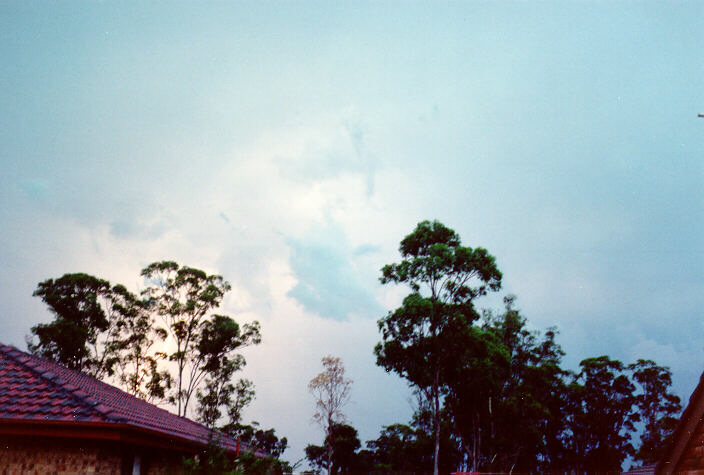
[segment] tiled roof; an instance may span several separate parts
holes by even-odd
[[[640,467],[632,468],[626,472],[623,472],[624,475],[655,475],[656,471],[656,464],[645,465]]]
[[[0,420],[20,422],[41,420],[71,423],[104,423],[137,428],[157,433],[168,438],[174,438],[201,445],[208,444],[210,432],[208,428],[187,418],[178,416],[85,374],[21,351],[11,346],[0,344]],[[236,451],[236,440],[221,434],[220,445],[228,451]]]

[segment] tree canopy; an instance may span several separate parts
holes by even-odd
[[[423,221],[399,243],[400,261],[382,267],[380,283],[405,285],[410,290],[399,306],[377,322],[382,340],[373,348],[378,366],[407,380],[417,399],[417,408],[410,423],[384,426],[378,438],[362,444],[356,429],[348,424],[342,409],[350,400],[351,383],[340,358],[329,356],[322,358],[322,371],[307,383],[316,405],[313,419],[324,429],[323,445],[307,445],[306,457],[316,469],[338,474],[359,471],[403,472],[432,471],[536,472],[577,471],[599,472],[620,470],[627,458],[647,464],[657,461],[672,438],[681,408],[680,399],[670,392],[672,377],[670,370],[644,358],[628,364],[604,355],[583,359],[576,370],[563,369],[557,328],[534,331],[516,305],[515,296],[505,296],[503,310],[476,310],[478,298],[501,288],[502,275],[487,249],[465,247],[456,233],[437,221]],[[192,413],[215,434],[219,430],[270,454],[264,460],[244,454],[233,464],[214,446],[207,449],[200,460],[190,460],[184,467],[195,472],[238,469],[251,473],[280,473],[293,467],[280,459],[289,441],[255,422],[244,424],[243,411],[255,398],[253,381],[235,377],[247,363],[240,350],[261,341],[259,322],[239,323],[219,309],[231,285],[220,276],[169,261],[151,263],[141,271],[147,287],[138,295],[121,286],[81,272],[39,282],[34,294],[47,304],[54,320],[33,326],[27,340],[29,351],[69,367],[122,386],[127,392],[149,401],[174,404],[180,416]]]
[[[56,279],[48,279],[39,283],[33,295],[42,298],[54,315],[54,320],[46,324],[39,324],[31,328],[32,336],[27,339],[28,348],[34,353],[62,364],[70,368],[82,371],[99,378],[112,373],[115,362],[112,351],[112,346],[116,336],[118,319],[113,306],[113,300],[116,296],[108,281],[83,273],[66,274]],[[39,340],[35,343],[34,336]]]
[[[435,438],[434,461],[434,474],[439,471],[440,407],[441,393],[450,371],[455,368],[455,351],[460,351],[475,340],[472,324],[479,316],[472,302],[478,297],[500,289],[502,276],[493,258],[486,249],[461,246],[461,239],[453,230],[436,221],[422,221],[414,231],[402,240],[399,249],[402,258],[400,262],[383,266],[381,284],[394,283],[409,285],[411,291],[400,307],[377,322],[382,335],[382,341],[376,347],[377,364],[404,377],[415,387],[425,392],[430,403]]]

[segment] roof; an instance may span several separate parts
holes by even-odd
[[[657,473],[672,473],[675,469],[680,461],[690,440],[696,433],[697,426],[704,415],[704,373],[702,373],[698,384],[690,397],[688,404],[681,417],[673,436],[671,445],[667,448],[665,454],[658,464],[657,469]]]
[[[624,475],[654,475],[656,472],[656,464],[649,464],[642,466],[638,467],[629,469],[627,472],[623,472]]]
[[[187,418],[178,416],[90,376],[0,343],[0,424],[46,425],[78,427],[123,428],[191,445],[206,446],[210,440],[211,432],[208,428]],[[219,445],[229,452],[237,452],[237,441],[226,435],[215,432],[214,437],[219,440]],[[243,450],[251,450],[247,445]]]

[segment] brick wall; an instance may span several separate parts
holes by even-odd
[[[122,455],[119,450],[104,442],[76,441],[61,439],[20,437],[14,436],[10,438],[4,437],[0,439],[0,474],[12,475],[17,474],[69,474],[82,473],[113,474],[120,475],[122,467]]]
[[[3,436],[0,439],[0,475],[28,474],[32,475],[47,474],[74,474],[78,473],[116,475],[123,473],[132,474],[133,455],[139,454],[141,459],[141,474],[146,475],[168,473],[178,473],[181,466],[182,455],[178,453],[145,447],[130,446],[110,441],[95,441],[80,439],[68,439],[47,437]]]

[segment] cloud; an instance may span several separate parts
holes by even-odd
[[[144,216],[125,214],[111,221],[109,225],[110,233],[117,238],[127,238],[156,239],[160,237],[170,229],[171,225],[165,217],[158,215],[150,217]]]
[[[47,199],[53,195],[51,186],[48,180],[41,178],[31,178],[23,180],[19,183],[19,186],[26,196],[33,200],[42,201]]]
[[[363,166],[366,179],[366,191],[367,197],[371,197],[374,193],[375,187],[375,182],[374,177],[376,165],[376,161],[369,151],[364,139],[364,134],[362,129],[362,125],[358,122],[353,122],[345,121],[345,127],[353,144],[357,159]]]
[[[375,192],[375,174],[378,164],[366,143],[362,124],[358,121],[345,118],[337,125],[320,127],[312,134],[308,133],[303,149],[295,153],[290,151],[276,157],[275,162],[283,178],[308,185],[318,182],[339,178],[345,175],[360,175],[364,178],[365,186],[365,196],[369,199]]]
[[[307,310],[315,313],[324,318],[339,320],[346,320],[350,314],[372,315],[376,316],[382,313],[368,284],[362,284],[352,262],[355,252],[349,249],[344,235],[339,228],[329,226],[325,228],[315,228],[309,235],[315,236],[304,239],[288,238],[287,243],[291,250],[290,266],[298,281],[288,294],[302,304]]]
[[[234,286],[222,310],[241,320],[260,319],[265,343],[252,350],[251,375],[258,387],[255,416],[289,437],[298,457],[315,436],[308,426],[311,406],[305,383],[319,370],[320,355],[337,352],[344,358],[360,395],[350,419],[364,437],[375,437],[380,424],[406,421],[406,415],[389,415],[405,398],[385,390],[390,376],[375,366],[371,349],[379,337],[373,321],[400,303],[408,288],[378,285],[379,268],[398,259],[398,242],[420,220],[437,218],[458,231],[466,245],[486,247],[497,258],[507,291],[516,293],[531,324],[540,329],[556,324],[571,367],[584,357],[605,353],[625,360],[650,356],[672,365],[685,398],[701,369],[702,246],[701,121],[688,118],[700,92],[691,80],[697,66],[676,36],[642,35],[644,24],[663,30],[694,31],[696,17],[684,8],[669,17],[643,11],[614,30],[599,11],[579,22],[595,26],[588,39],[563,21],[544,21],[564,9],[548,7],[545,13],[515,11],[491,24],[469,11],[409,9],[400,15],[372,14],[356,7],[344,13],[315,8],[309,13],[335,19],[311,29],[308,15],[272,15],[272,11],[176,12],[209,33],[194,39],[168,20],[153,37],[153,16],[153,9],[128,19],[105,12],[112,40],[96,43],[83,11],[56,16],[62,36],[47,34],[30,10],[6,23],[23,47],[10,49],[0,97],[8,118],[0,136],[3,172],[0,178],[0,263],[0,314],[4,341],[21,345],[28,328],[50,316],[32,292],[39,280],[81,270],[140,290],[139,268],[165,258],[223,275]],[[475,41],[466,42],[467,23],[479,19]],[[73,45],[93,44],[88,53]]]
[[[362,256],[379,252],[381,248],[380,246],[369,244],[364,244],[355,248],[353,252],[353,256]]]

